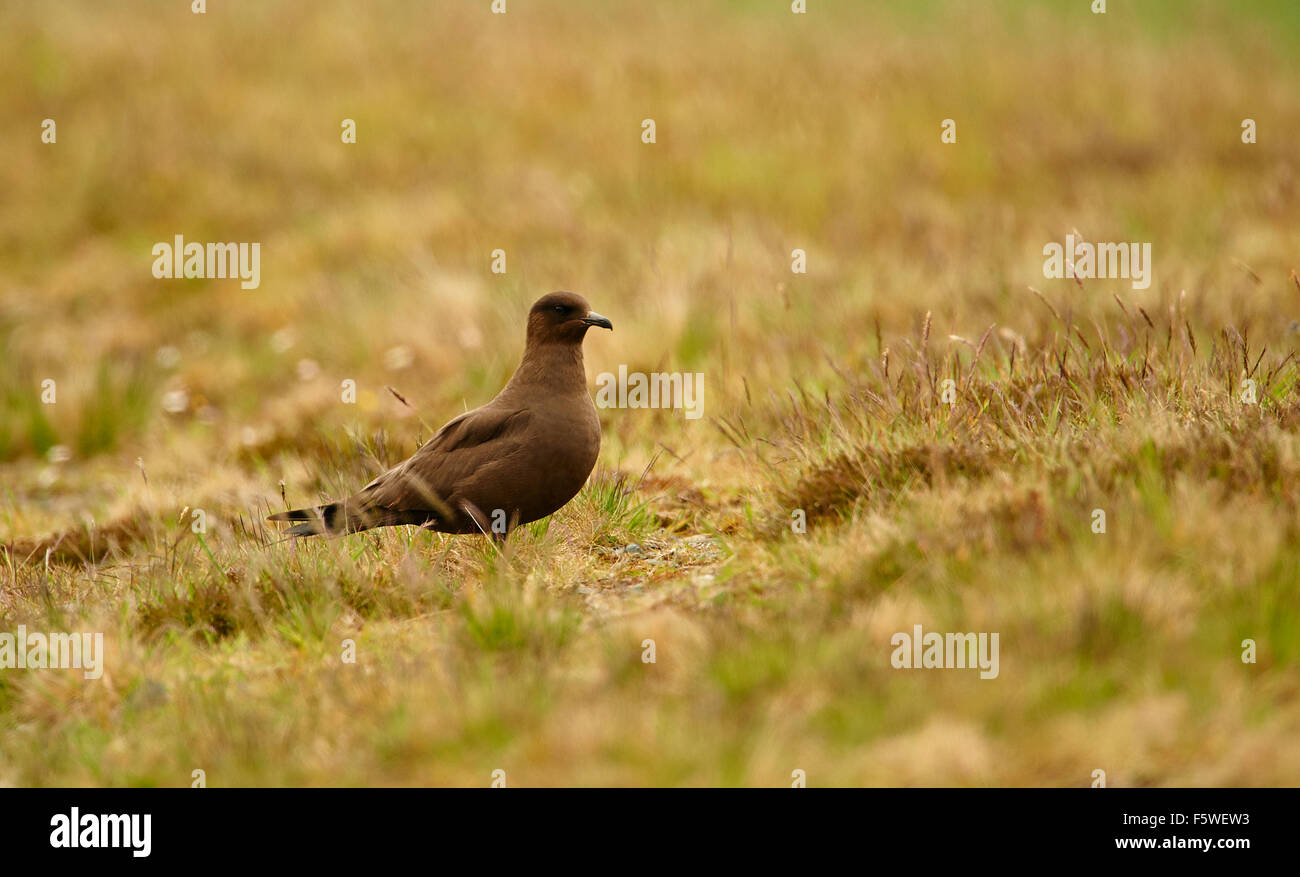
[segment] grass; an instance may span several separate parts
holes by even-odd
[[[372,11],[292,0],[191,12],[140,3],[9,4],[0,11],[0,190],[0,537],[0,629],[103,631],[106,672],[0,670],[0,784],[188,786],[200,768],[211,785],[488,785],[499,768],[513,785],[788,785],[797,769],[814,785],[1088,785],[1099,768],[1112,786],[1298,784],[1300,415],[1294,210],[1300,119],[1294,51],[1300,19],[1286,3],[1147,2],[1091,16],[1085,3],[819,2],[803,17],[779,3],[512,3],[506,17],[471,4],[381,3]],[[704,418],[668,410],[602,409],[602,457],[584,492],[556,515],[518,530],[507,545],[401,529],[286,543],[262,522],[267,512],[343,495],[407,455],[451,416],[488,401],[516,365],[527,305],[559,287],[581,291],[617,328],[586,342],[588,370],[702,372]],[[190,240],[262,242],[262,286],[243,292],[235,280],[154,280],[149,247],[178,233]],[[1042,247],[1075,231],[1087,240],[1152,242],[1154,284],[1043,278]],[[1000,675],[893,669],[890,637],[919,623],[927,630],[999,632]],[[939,143],[942,119],[957,120],[957,144]],[[1241,119],[1258,121],[1258,143],[1241,143]],[[342,119],[357,120],[357,144],[339,142]],[[57,144],[39,142],[45,117],[58,121]],[[640,142],[642,119],[656,119],[657,143]],[[806,250],[808,273],[791,273],[793,249]],[[507,274],[490,272],[495,248],[507,251]]]

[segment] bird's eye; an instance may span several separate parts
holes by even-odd
[[[562,314],[567,311],[567,307],[563,305],[555,305],[554,310],[558,313]]]

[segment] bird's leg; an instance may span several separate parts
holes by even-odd
[[[492,541],[499,553],[503,553],[504,547],[509,532],[498,532],[491,525],[489,520],[475,504],[467,500],[462,500],[460,504],[462,510],[468,515],[479,530]]]
[[[517,510],[508,520],[505,524],[504,528],[501,532],[494,528],[492,533],[492,537],[496,542],[499,551],[501,551],[504,555],[510,533],[518,526],[519,520],[519,515]]]

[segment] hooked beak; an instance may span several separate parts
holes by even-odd
[[[589,326],[596,326],[607,329],[612,331],[613,327],[611,321],[607,318],[593,311],[588,314],[582,321]]]

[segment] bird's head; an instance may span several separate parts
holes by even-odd
[[[533,305],[529,315],[527,341],[528,346],[557,343],[566,344],[580,344],[589,328],[595,326],[612,330],[612,324],[609,319],[593,311],[582,296],[569,292],[559,291],[544,296]]]

